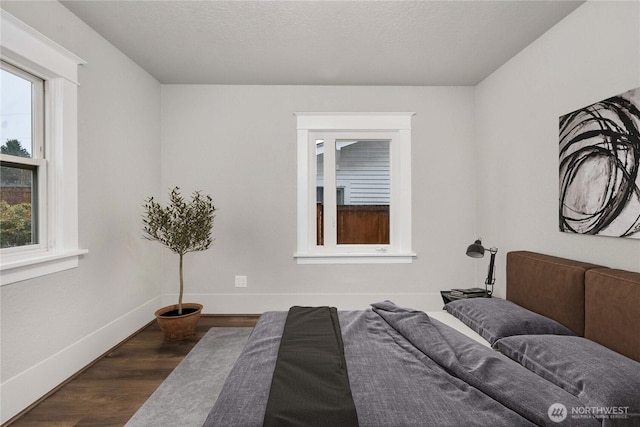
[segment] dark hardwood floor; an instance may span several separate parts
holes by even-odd
[[[211,327],[231,327],[254,326],[258,318],[257,314],[240,316],[202,316],[198,325],[195,336],[180,342],[166,342],[155,321],[150,324],[116,347],[30,408],[7,422],[1,427],[34,427],[38,426],[57,427],[80,426],[123,426]]]

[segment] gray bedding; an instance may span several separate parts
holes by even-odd
[[[499,340],[505,337],[520,335],[559,335],[576,336],[570,329],[553,320],[524,308],[510,301],[497,298],[471,298],[454,301],[445,305],[445,310],[460,320],[480,335],[493,346]]]
[[[405,426],[502,426],[559,425],[548,415],[551,405],[561,404],[568,408],[583,406],[576,397],[527,370],[515,362],[476,342],[420,312],[403,309],[389,303],[380,303],[367,310],[339,313],[350,383],[360,426],[400,427]],[[250,427],[262,425],[280,339],[287,312],[268,312],[261,317],[245,349],[232,370],[217,401],[205,422],[205,427],[222,426]],[[560,425],[600,426],[597,419],[572,419],[568,417]]]
[[[596,418],[602,419],[603,427],[623,426],[628,427],[640,427],[640,363],[628,358],[586,338],[549,335],[522,335],[500,339],[495,347],[510,358],[519,362],[528,369],[576,396],[587,406],[586,415],[595,414]],[[568,408],[572,412],[577,412],[575,416],[584,416],[583,412]]]

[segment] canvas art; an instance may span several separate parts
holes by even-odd
[[[560,117],[559,122],[559,176],[560,180],[559,209],[559,229],[564,232],[640,239],[640,87],[601,101]]]

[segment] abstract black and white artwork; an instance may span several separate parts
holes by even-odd
[[[559,225],[561,231],[572,233],[633,238],[640,239],[640,87],[561,116],[559,120]]]

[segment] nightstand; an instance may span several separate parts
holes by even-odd
[[[469,299],[471,298],[452,295],[451,296],[451,291],[440,291],[444,304],[446,304],[452,301],[458,300],[461,299]],[[479,296],[474,296],[474,298],[482,297],[483,298],[491,298],[491,294],[489,292],[485,292]]]

